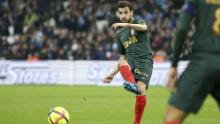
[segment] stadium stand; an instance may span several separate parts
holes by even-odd
[[[118,59],[116,36],[113,30],[109,28],[111,24],[118,20],[115,18],[113,4],[117,3],[117,0],[80,0],[80,2],[77,0],[35,0],[37,1],[29,0],[1,0],[0,3],[0,47],[0,59],[23,60],[35,61],[40,60],[56,60],[60,59],[65,60],[114,60]],[[171,39],[175,31],[176,23],[178,16],[179,6],[181,6],[182,2],[178,0],[177,2],[169,0],[153,0],[141,1],[131,0],[134,4],[135,8],[134,8],[136,15],[140,16],[147,21],[151,37],[151,45],[153,50],[154,60],[158,62],[163,62],[169,59],[170,55]]]

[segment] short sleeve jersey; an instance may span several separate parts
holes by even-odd
[[[149,37],[147,31],[138,31],[127,27],[121,29],[116,32],[117,33],[118,41],[119,50],[120,54],[124,54],[125,55],[127,59],[132,60],[139,60],[148,59],[152,59],[152,54],[151,50]],[[145,24],[145,22],[143,19],[139,18],[134,18],[133,22],[131,23],[136,24]]]

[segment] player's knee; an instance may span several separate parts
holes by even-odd
[[[130,68],[129,64],[126,62],[119,62],[119,67],[124,66],[128,66]]]
[[[176,121],[168,121],[163,124],[182,124],[180,122]]]
[[[129,66],[129,65],[127,61],[128,60],[122,59],[120,59],[118,63],[120,68],[120,66],[128,66]]]
[[[142,90],[142,94],[140,95],[146,95],[146,91],[147,87],[146,89],[146,84],[141,81],[137,81],[137,84],[138,88]]]
[[[167,111],[165,115],[164,124],[182,124],[182,123],[187,115],[188,115],[187,113],[173,106],[169,105]]]

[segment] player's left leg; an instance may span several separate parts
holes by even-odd
[[[183,111],[179,109],[174,106],[170,105],[168,105],[167,112],[165,114],[165,119],[164,123],[167,124],[182,124],[183,120],[187,117],[188,113]]]
[[[135,110],[134,124],[141,124],[141,120],[144,112],[147,101],[146,94],[146,88],[147,90],[146,85],[145,83],[141,81],[137,81],[137,84],[139,88],[143,91],[141,95],[136,95]]]
[[[177,79],[176,84],[176,91],[172,93],[169,99],[169,102],[165,116],[164,124],[182,124],[187,116],[191,113],[197,113],[201,107],[208,94],[210,90],[213,85],[213,83],[208,83],[213,79],[212,74],[208,73],[210,72],[209,66],[205,66],[203,65],[207,65],[206,61],[203,61],[203,59],[199,59],[200,60],[194,59],[196,60],[191,61],[188,66],[179,78]],[[205,57],[204,59],[207,60]]]
[[[146,60],[146,62],[135,61],[134,64],[133,73],[137,82],[137,84],[138,88],[143,92],[139,95],[136,95],[135,112],[134,124],[141,124],[141,122],[145,108],[147,101],[146,94],[148,87],[149,82],[151,77],[153,66],[153,62],[151,61]]]

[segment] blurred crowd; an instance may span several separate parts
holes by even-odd
[[[118,0],[0,0],[0,54],[0,59],[25,60],[33,61],[40,60],[53,60],[57,59],[68,60],[116,60],[119,56],[115,32],[110,27],[110,25],[118,20],[115,17],[114,7]],[[182,4],[181,0],[130,0],[134,7],[135,16],[140,16],[146,20],[150,34],[151,45],[153,51],[154,61],[161,62],[168,60],[171,54],[171,41],[175,31],[179,14],[179,10]]]

